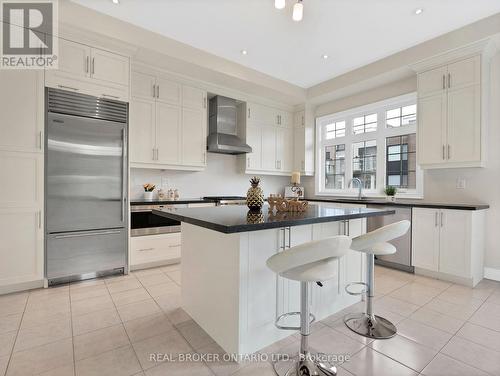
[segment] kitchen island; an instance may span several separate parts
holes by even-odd
[[[279,277],[266,267],[267,258],[292,246],[340,234],[355,236],[365,233],[367,217],[394,214],[392,210],[367,209],[356,207],[334,207],[312,203],[304,213],[270,213],[266,204],[261,213],[251,213],[246,206],[232,206],[204,208],[161,209],[153,213],[180,221],[182,230],[181,283],[182,307],[226,352],[234,354],[250,354],[294,333],[277,329],[274,325],[275,318],[285,312],[299,311],[300,289],[299,283]],[[325,282],[322,287],[315,285],[312,289],[312,313],[320,320],[359,301],[359,296],[351,296],[344,291],[344,286],[348,283],[361,280],[363,266],[361,254],[351,251],[338,261],[338,274],[336,278]]]

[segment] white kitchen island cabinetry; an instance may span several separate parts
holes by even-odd
[[[473,287],[483,278],[484,270],[484,247],[485,210],[459,210],[424,208],[414,208],[412,216],[412,258],[416,273],[467,285]]]
[[[182,235],[181,291],[183,308],[227,353],[244,354],[253,353],[294,333],[277,329],[274,324],[277,316],[285,312],[298,311],[300,296],[299,283],[279,277],[266,266],[266,260],[273,255],[296,245],[344,233],[350,226],[353,236],[365,232],[359,222],[369,215],[386,215],[393,212],[358,208],[343,208],[320,204],[310,206],[305,213],[282,213],[274,215],[268,213],[268,208],[264,206],[262,214],[247,213],[248,209],[242,206],[232,206],[197,209],[179,209],[175,211],[154,211],[159,215],[181,221]],[[361,280],[363,273],[362,253],[351,251],[337,261],[338,273],[336,277],[323,283],[323,288],[313,284],[311,293],[312,313],[320,320],[359,301],[360,297],[347,294],[344,289],[348,283]]]

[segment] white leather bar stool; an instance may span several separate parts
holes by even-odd
[[[404,235],[410,227],[410,222],[406,220],[393,223],[357,237],[352,240],[351,250],[352,249],[366,254],[366,282],[355,282],[346,286],[346,291],[353,295],[366,294],[366,312],[360,313],[349,314],[344,317],[344,321],[347,327],[358,334],[369,338],[378,339],[385,339],[393,337],[397,333],[397,328],[388,320],[373,313],[374,283],[374,258],[378,255],[388,255],[396,253],[396,249],[389,241]],[[349,286],[358,284],[365,285],[365,290],[360,293],[354,293],[349,290]]]
[[[276,323],[277,328],[300,330],[301,338],[300,350],[297,359],[293,359],[293,362],[284,360],[274,364],[275,372],[281,376],[297,376],[301,375],[320,376],[336,376],[336,368],[321,361],[322,356],[318,356],[309,352],[308,339],[310,332],[310,325],[315,319],[310,313],[309,298],[309,288],[311,283],[333,279],[338,273],[336,260],[348,252],[351,242],[349,237],[341,235],[296,246],[270,257],[267,261],[267,266],[273,271],[283,277],[291,280],[300,281],[301,294],[300,305],[300,312],[287,313],[278,317]],[[300,315],[300,327],[286,327],[279,324],[280,319],[291,315]]]

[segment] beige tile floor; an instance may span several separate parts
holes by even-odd
[[[192,376],[215,375],[219,376],[274,375],[271,364],[266,362],[194,362],[190,363],[170,362],[154,362],[150,360],[150,353],[186,354],[223,354],[222,350],[180,307],[180,271],[178,265],[165,267],[136,272],[125,276],[81,282],[49,289],[0,296],[0,375],[90,376],[179,375]],[[362,310],[362,302],[313,325],[310,341],[311,346],[318,351],[336,354],[348,354],[351,359],[339,365],[339,375],[381,375],[388,376],[423,375],[427,376],[482,375],[500,375],[500,283],[484,280],[474,289],[383,268],[376,267],[376,312],[398,325],[398,335],[390,340],[369,340],[353,333],[344,326],[341,318],[346,312]],[[263,350],[262,354],[297,352],[299,335],[295,334]]]

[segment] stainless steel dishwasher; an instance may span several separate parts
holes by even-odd
[[[377,256],[375,262],[378,265],[394,268],[413,273],[415,268],[412,265],[411,234],[411,226],[406,235],[389,242],[397,248],[396,254],[385,256]],[[386,205],[367,205],[368,208],[381,209],[386,209],[395,210],[395,214],[387,216],[373,217],[367,219],[367,232],[371,231],[389,224],[403,220],[412,220],[412,207],[406,207]]]

